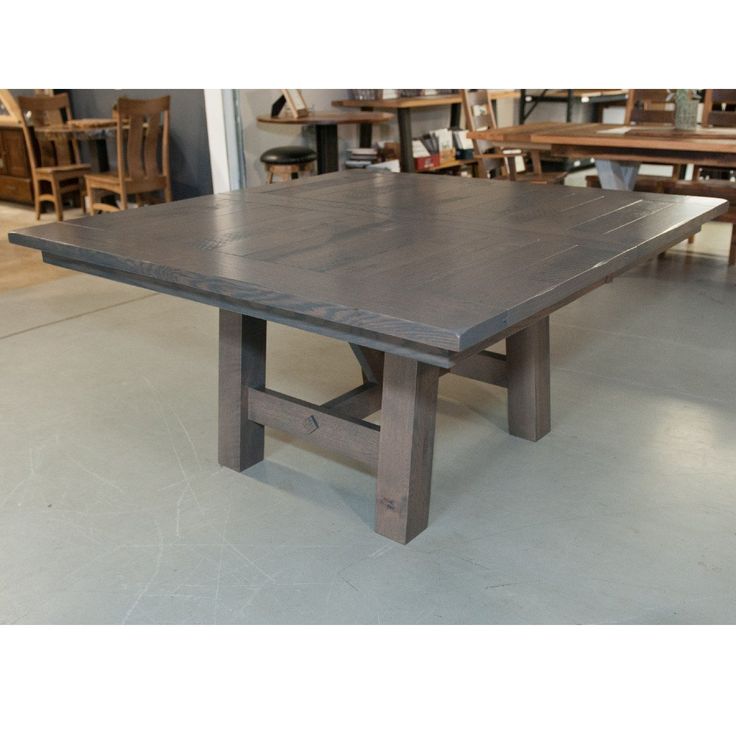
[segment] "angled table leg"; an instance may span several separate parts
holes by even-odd
[[[507,351],[508,411],[509,433],[535,442],[549,432],[551,427],[550,408],[550,366],[549,317],[544,317],[522,330],[508,337],[506,341]]]
[[[406,543],[426,528],[428,520],[439,372],[438,368],[387,352],[385,357],[376,497],[376,510],[375,527],[377,532],[397,542]]]
[[[248,388],[263,389],[265,385],[266,341],[266,321],[221,309],[219,315],[219,412],[218,463],[239,472],[262,460],[264,455],[264,427],[248,419]]]
[[[384,353],[376,349],[363,347],[356,344],[350,343],[351,348],[360,365],[364,380],[373,383],[381,383],[383,375]]]
[[[638,173],[639,167],[639,162],[626,162],[602,159],[596,159],[596,167],[600,182],[601,188],[606,189],[633,191]]]

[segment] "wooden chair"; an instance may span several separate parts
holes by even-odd
[[[63,196],[69,194],[77,194],[84,212],[83,177],[91,166],[81,163],[77,139],[67,134],[43,134],[43,128],[55,125],[61,125],[72,119],[68,94],[64,93],[50,96],[42,95],[30,97],[20,96],[18,101],[21,112],[21,122],[31,167],[36,219],[40,219],[42,202],[49,202],[53,204],[58,222],[63,220]]]
[[[633,89],[628,92],[624,121],[624,125],[645,125],[649,124],[674,125],[674,102],[668,100],[669,92],[665,89]],[[666,180],[679,179],[683,168],[679,165],[675,165],[671,175],[667,176],[657,175],[638,175],[634,189],[636,191],[657,192],[661,183]],[[600,187],[600,181],[598,175],[587,175],[585,184],[590,187]]]
[[[170,96],[147,100],[119,99],[114,110],[117,123],[116,131],[117,153],[117,170],[111,173],[89,174],[85,176],[90,211],[93,215],[99,211],[115,211],[128,209],[129,197],[135,196],[137,204],[152,203],[157,193],[163,193],[163,201],[168,202],[172,201],[169,158]],[[113,193],[119,197],[120,207],[96,199],[98,193]]]
[[[727,199],[730,205],[729,210],[716,220],[733,224],[728,262],[729,266],[736,265],[736,181],[732,181],[733,171],[728,169],[709,167],[695,167],[693,180],[670,180],[661,182],[659,191],[666,193],[715,197]],[[705,90],[702,124],[705,127],[736,127],[736,89]]]
[[[474,138],[475,157],[479,162],[478,168],[484,176],[538,184],[562,183],[567,175],[566,171],[543,172],[539,151],[533,150],[527,152],[517,149],[485,148],[484,142]],[[498,127],[493,109],[491,96],[488,90],[461,90],[462,102],[466,126],[472,131],[491,129]],[[524,165],[532,168],[518,171],[516,165],[517,156],[525,159]]]

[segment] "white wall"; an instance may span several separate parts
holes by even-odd
[[[257,116],[269,114],[271,106],[280,94],[280,90],[274,89],[240,89],[240,102],[246,163],[246,182],[249,187],[265,184],[265,170],[259,160],[260,155],[270,147],[288,145],[306,145],[316,149],[315,130],[309,126],[265,124],[257,121]],[[412,110],[413,133],[416,137],[429,130],[449,126],[450,107]],[[303,89],[303,95],[307,105],[315,110],[336,111],[340,109],[332,106],[332,101],[349,97],[348,89],[329,89],[315,90]],[[344,160],[347,149],[359,145],[358,125],[339,125],[338,130],[340,161]],[[395,120],[388,124],[375,125],[373,131],[373,140],[398,140],[398,127]],[[498,105],[498,125],[512,125],[514,121],[514,108],[512,100],[499,100]]]

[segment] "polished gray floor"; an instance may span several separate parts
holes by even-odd
[[[506,434],[505,391],[453,376],[442,379],[430,527],[406,547],[373,534],[373,477],[362,468],[269,431],[265,462],[239,475],[216,464],[216,310],[81,275],[0,295],[0,623],[736,623],[736,269],[725,268],[729,225],[707,225],[688,252],[683,245],[553,315],[553,432],[535,445]],[[316,402],[354,386],[360,376],[348,348],[340,343],[275,325],[269,334],[269,385]]]

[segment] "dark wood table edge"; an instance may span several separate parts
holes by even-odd
[[[536,302],[544,297],[544,292],[465,331],[451,331],[433,327],[449,341],[446,345],[425,343],[412,340],[398,333],[402,323],[399,319],[393,334],[379,333],[361,327],[335,323],[303,313],[275,307],[249,299],[235,296],[227,298],[198,287],[193,281],[174,284],[132,272],[125,260],[98,252],[97,259],[106,259],[108,263],[92,263],[76,256],[74,247],[44,240],[33,233],[39,226],[13,231],[7,235],[11,243],[41,250],[45,261],[68,268],[184,298],[190,293],[200,302],[222,308],[238,310],[238,305],[243,306],[243,312],[289,325],[298,325],[303,329],[350,341],[387,352],[395,352],[443,368],[451,368],[463,357],[501,340],[518,324],[535,315],[551,313],[611,277],[659,253],[699,230],[704,223],[728,211],[728,201],[715,198],[700,198],[711,202],[711,207],[679,227],[662,234],[649,242],[646,248],[627,251],[570,281],[556,302],[541,309]],[[220,286],[230,284],[228,279],[212,279]]]

